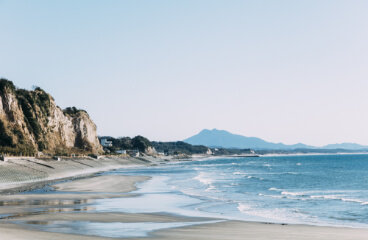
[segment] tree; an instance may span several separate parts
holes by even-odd
[[[144,152],[147,148],[152,146],[151,142],[146,138],[141,136],[137,136],[132,139],[132,143],[133,149],[137,149],[142,152]]]

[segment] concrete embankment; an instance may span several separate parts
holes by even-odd
[[[51,159],[31,158],[23,157],[25,158],[8,158],[6,162],[0,161],[0,192],[8,191],[9,189],[13,189],[25,187],[44,182],[57,180],[80,176],[92,174],[104,171],[137,165],[150,164],[135,158],[111,157],[103,157],[98,159],[90,158],[91,157],[61,159],[59,162]]]

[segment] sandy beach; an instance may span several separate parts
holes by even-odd
[[[356,239],[365,239],[368,234],[368,229],[361,229],[313,226],[303,225],[290,225],[259,223],[183,216],[160,213],[133,213],[111,212],[94,212],[93,204],[96,199],[129,198],[136,198],[139,194],[129,194],[135,190],[137,183],[149,180],[150,176],[135,176],[105,175],[91,177],[62,183],[54,185],[55,189],[65,194],[26,194],[0,195],[0,213],[2,217],[0,227],[0,239],[12,239],[16,240],[31,239],[39,240],[62,239],[80,240],[85,239],[112,239],[109,237],[93,236],[79,234],[50,232],[42,231],[23,226],[20,222],[27,222],[47,225],[50,222],[94,222],[100,224],[114,224],[118,223],[125,224],[130,223],[134,224],[151,223],[169,224],[182,223],[189,225],[184,227],[176,227],[150,232],[148,237],[121,238],[125,239],[235,239],[313,239],[335,239],[339,240]]]

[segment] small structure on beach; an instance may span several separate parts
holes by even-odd
[[[175,154],[174,151],[170,150],[164,150],[164,156],[170,156]]]
[[[101,156],[94,154],[89,154],[90,157],[97,159],[101,159]]]
[[[122,150],[117,150],[116,153],[121,154],[126,154],[127,152],[128,151],[124,150],[120,149]]]
[[[6,162],[7,161],[6,154],[4,155],[0,155],[0,160]]]
[[[128,153],[130,156],[135,157],[139,157],[140,155],[140,154],[139,150],[129,150]]]

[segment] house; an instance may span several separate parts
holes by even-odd
[[[116,153],[121,154],[126,154],[127,153],[126,150],[117,150]]]
[[[131,150],[128,152],[130,156],[135,157],[139,157],[140,155],[139,151],[137,150]]]
[[[101,145],[104,147],[112,147],[112,141],[108,141],[106,138],[102,138],[104,139],[101,139]]]
[[[164,155],[167,156],[173,155],[176,153],[174,151],[170,150],[164,150]]]

